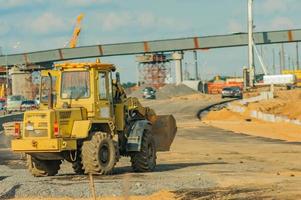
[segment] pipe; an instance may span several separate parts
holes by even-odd
[[[50,81],[50,85],[48,93],[48,109],[53,109],[53,93],[52,95],[53,90],[52,85],[53,85],[52,81],[52,77],[50,72],[48,72],[48,74]]]

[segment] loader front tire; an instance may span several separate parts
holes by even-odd
[[[53,176],[57,174],[60,168],[61,160],[40,160],[30,155],[27,155],[27,163],[28,169],[33,176],[38,177]]]
[[[100,174],[104,175],[111,174],[115,165],[117,161],[116,145],[112,139],[109,134],[102,132],[95,132],[97,133],[92,133],[90,139],[83,142],[82,151],[81,155],[83,167],[85,171],[85,173]]]
[[[143,134],[140,152],[133,152],[131,155],[131,161],[134,172],[148,172],[153,171],[156,165],[156,147],[154,139],[150,130],[145,130]]]

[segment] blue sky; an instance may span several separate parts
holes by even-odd
[[[79,39],[79,46],[95,44],[160,39],[233,33],[234,32],[247,32],[247,0],[147,0],[60,0],[0,0],[0,45],[3,53],[17,53],[63,47],[71,37],[76,16],[84,12],[85,17],[82,23],[82,32]],[[254,0],[254,22],[256,26],[255,31],[301,28],[301,0]],[[219,49],[198,52],[201,77],[206,78],[219,74],[228,75],[241,75],[242,67],[247,65],[247,47]],[[102,60],[116,64],[122,73],[122,81],[136,81],[136,64],[133,56],[103,58]],[[265,63],[271,68],[272,62],[272,49],[278,56],[279,45],[262,46]],[[296,60],[296,56],[294,52],[294,44],[285,44],[287,59]],[[191,52],[187,52],[184,56],[187,70],[192,70],[193,61]],[[279,61],[277,57],[277,67]]]

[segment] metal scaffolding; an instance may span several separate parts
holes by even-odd
[[[171,56],[164,54],[149,54],[141,56],[137,56],[138,68],[138,85],[141,86],[148,86],[156,88],[160,88],[166,84],[171,82],[171,68],[169,64]]]

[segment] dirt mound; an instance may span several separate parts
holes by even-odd
[[[171,97],[171,100],[177,101],[184,100],[200,100],[205,101],[203,100],[208,101],[206,100],[211,101],[218,101],[222,98],[221,97],[220,95],[212,95],[200,93],[196,93],[196,94],[183,95],[181,96]]]
[[[244,117],[236,113],[232,112],[225,108],[222,109],[218,111],[212,111],[207,114],[203,119],[204,121],[206,120],[210,121],[211,120],[215,120],[230,121],[234,120],[240,121],[244,121],[245,119]]]
[[[275,94],[276,99],[266,100],[263,101],[250,103],[245,107],[249,110],[255,110],[260,111],[266,113],[280,115],[286,116],[290,119],[297,119],[301,120],[301,106],[300,108],[301,100],[301,92],[300,88],[295,90],[283,91],[277,91]]]
[[[208,113],[209,114],[202,119],[210,123],[209,124],[217,127],[225,129],[248,134],[253,135],[289,141],[301,141],[301,133],[299,125],[290,124],[281,122],[274,123],[261,121],[250,117],[250,112],[254,110],[276,115],[285,116],[291,119],[296,119],[301,120],[301,90],[299,89],[286,91],[282,90],[275,92],[275,98],[256,102],[252,102],[245,105],[244,104],[245,112],[241,113],[236,113],[232,112],[227,109],[223,109],[218,111],[212,111]]]
[[[168,99],[174,97],[186,95],[187,95],[195,94],[200,93],[196,91],[183,84],[177,85],[173,84],[169,84],[161,88],[157,91],[157,99]]]
[[[202,121],[209,125],[217,127],[223,129],[232,131],[238,133],[244,133],[250,135],[283,140],[291,142],[301,142],[301,131],[299,125],[290,124],[282,122],[273,123],[271,122],[266,122],[251,118],[242,114],[235,113],[228,110],[224,108],[224,109],[217,111],[212,111],[208,113],[208,115],[203,118]]]
[[[183,84],[177,85],[173,84],[169,84],[167,85],[166,85],[157,90],[156,94],[156,98],[159,99],[169,99],[175,97],[187,95],[197,94],[201,94],[200,93]],[[140,87],[140,88],[136,90],[131,92],[131,94],[129,94],[129,96],[138,98],[142,98],[142,93],[143,95],[142,89],[143,91],[144,87]]]
[[[127,96],[131,97],[142,98],[143,91],[142,93],[142,90],[145,89],[141,87],[138,89],[127,93]]]

